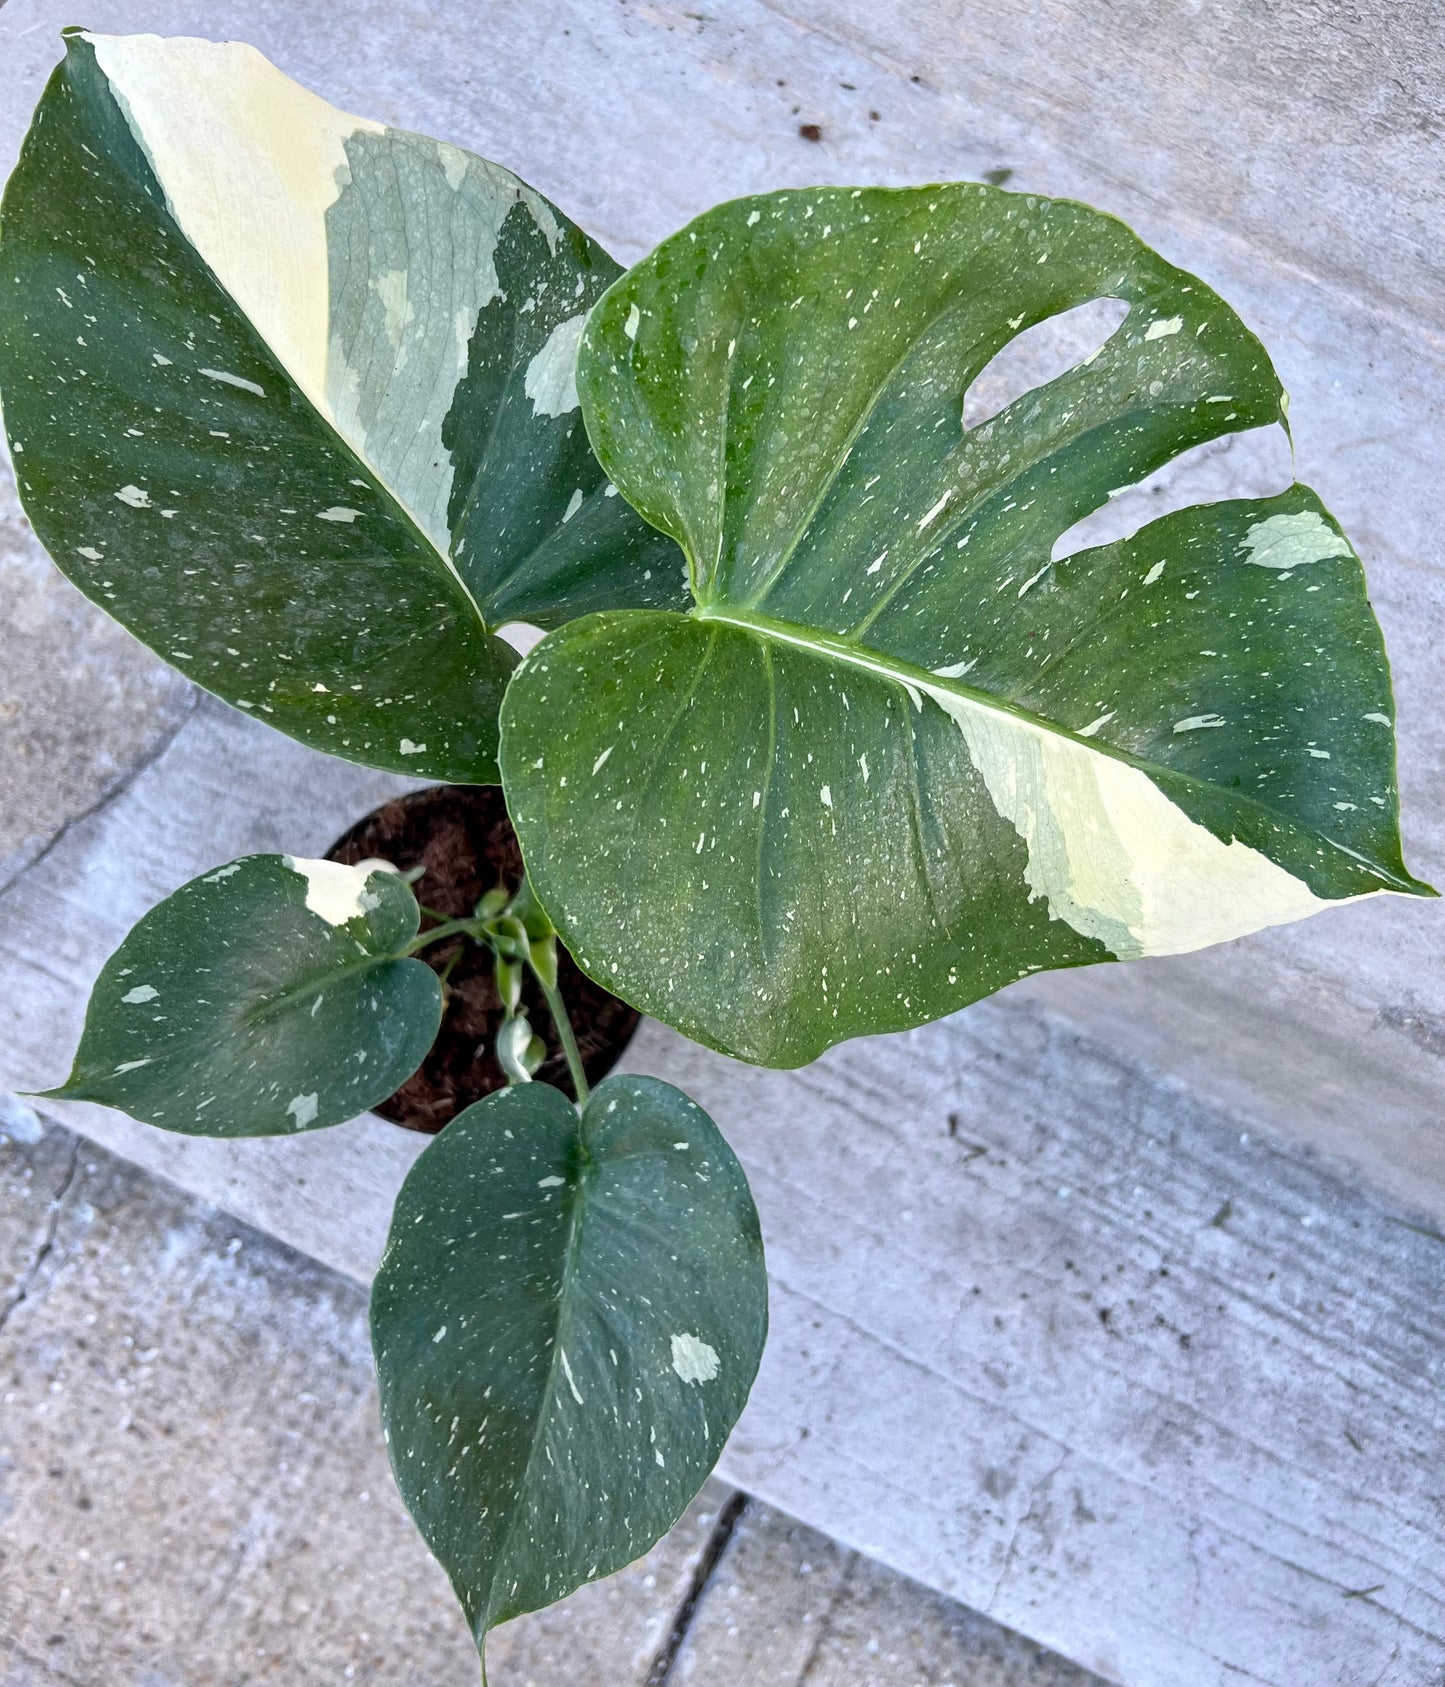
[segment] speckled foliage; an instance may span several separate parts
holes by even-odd
[[[572,368],[585,312],[620,270],[600,247],[507,171],[453,147],[345,115],[298,87],[247,46],[71,33],[6,192],[0,234],[0,390],[23,503],[50,555],[80,588],[197,683],[311,745],[375,766],[462,782],[496,781],[496,711],[516,654],[493,630],[513,618],[549,627],[588,609],[675,601],[683,578],[677,548],[643,523],[605,481],[582,429]]]
[[[75,1065],[66,1083],[48,1094],[105,1103],[167,1130],[218,1137],[284,1134],[338,1124],[386,1097],[416,1068],[436,1035],[441,1015],[441,989],[432,969],[403,953],[419,924],[419,909],[409,888],[397,874],[289,857],[258,855],[244,858],[186,884],[142,920],[106,964],[94,988]]]
[[[766,1333],[766,1278],[757,1218],[742,1169],[710,1119],[680,1092],[653,1078],[611,1077],[598,1087],[580,1115],[555,1088],[532,1085],[498,1092],[461,1113],[422,1155],[398,1197],[388,1244],[373,1290],[372,1324],[386,1433],[398,1484],[426,1540],[450,1574],[480,1647],[488,1629],[630,1563],[676,1521],[716,1460],[752,1386]]]
[[[964,186],[783,192],[710,211],[624,276],[590,316],[577,376],[592,443],[621,492],[685,548],[694,603],[690,614],[612,612],[576,621],[539,645],[512,682],[504,705],[503,773],[530,873],[577,961],[642,1008],[717,1048],[766,1064],[798,1065],[845,1037],[922,1024],[1037,969],[1192,950],[1375,891],[1421,892],[1400,859],[1390,676],[1357,556],[1309,489],[1176,512],[1121,541],[1051,561],[1056,540],[1109,497],[1203,440],[1285,419],[1285,397],[1261,345],[1208,286],[1161,260],[1116,220],[1077,204]],[[964,426],[964,392],[1002,346],[1031,325],[1102,296],[1126,301],[1127,317],[1094,356],[975,427]]]

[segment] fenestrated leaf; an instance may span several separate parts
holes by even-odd
[[[367,764],[464,782],[496,779],[496,710],[516,654],[490,630],[509,618],[552,626],[583,610],[678,601],[682,559],[610,489],[584,437],[572,372],[584,313],[620,271],[597,245],[508,172],[454,147],[339,113],[240,44],[70,33],[5,196],[0,234],[0,388],[22,499],[42,541],[75,584],[198,683],[305,742]]]
[[[503,715],[503,775],[531,878],[578,962],[629,1000],[704,1041],[756,1061],[795,1065],[846,1036],[916,1025],[1038,969],[1193,949],[1380,890],[1422,893],[1400,860],[1389,674],[1357,556],[1308,489],[1170,514],[1130,538],[1052,563],[1057,538],[1116,491],[1203,440],[1283,419],[1283,393],[1260,344],[1207,286],[1164,262],[1114,219],[1074,204],[955,186],[908,190],[819,189],[743,200],[706,214],[616,284],[589,319],[577,376],[593,445],[623,495],[685,546],[695,603],[689,615],[616,612],[576,622],[542,643],[512,681]],[[965,430],[964,392],[1013,334],[1101,296],[1125,300],[1129,314],[1096,355]]]
[[[479,1646],[495,1624],[549,1603],[640,1556],[676,1520],[711,1470],[752,1386],[766,1332],[766,1279],[756,1214],[741,1167],[709,1118],[680,1092],[654,1078],[613,1076],[598,1087],[579,1116],[557,1089],[533,1083],[498,1092],[462,1112],[420,1157],[399,1196],[370,1307],[382,1416],[398,1486],[422,1534],[450,1576]]]
[[[418,929],[419,908],[409,887],[396,873],[277,855],[244,857],[189,882],[143,918],[105,965],[94,988],[70,1079],[48,1095],[105,1103],[153,1125],[188,1134],[222,1137],[287,1134],[346,1121],[392,1093],[419,1066],[441,1023],[441,990],[436,974],[418,959],[398,958]]]

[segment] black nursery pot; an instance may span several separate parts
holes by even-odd
[[[351,864],[376,856],[405,872],[422,865],[426,871],[413,887],[420,903],[453,919],[470,916],[482,895],[499,884],[514,890],[522,880],[522,857],[499,786],[437,786],[389,802],[353,825],[326,853],[331,860]],[[410,1129],[435,1135],[462,1109],[507,1083],[494,1049],[504,1012],[494,984],[492,954],[484,947],[460,937],[424,950],[420,957],[439,972],[462,950],[448,977],[443,1019],[438,1038],[418,1071],[374,1111]],[[558,985],[567,1006],[589,1084],[595,1084],[612,1069],[638,1026],[640,1014],[587,977],[558,945]],[[557,1032],[531,975],[523,982],[523,1003],[534,1031],[545,1040],[548,1055],[535,1077],[574,1095]],[[423,917],[423,929],[438,922]]]

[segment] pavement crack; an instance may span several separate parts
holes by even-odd
[[[642,1687],[663,1687],[671,1680],[674,1666],[710,1584],[733,1536],[750,1503],[749,1496],[739,1491],[732,1494],[719,1511],[685,1595],[674,1616],[670,1630],[654,1657]]]
[[[38,851],[0,882],[0,899],[6,897],[48,860],[74,830],[101,813],[132,788],[169,750],[196,712],[197,699],[194,690],[180,718],[134,766],[81,811],[62,823]]]
[[[817,1626],[813,1640],[796,1681],[795,1687],[800,1687],[811,1677],[819,1662],[824,1647],[831,1634],[836,1614],[851,1585],[861,1559],[857,1552],[852,1552],[848,1556],[841,1574],[831,1593]]]
[[[29,1264],[25,1269],[13,1294],[0,1310],[0,1335],[4,1330],[15,1311],[30,1298],[36,1281],[54,1247],[63,1205],[75,1179],[79,1161],[80,1139],[72,1134],[66,1167],[60,1183],[49,1204],[44,1233]]]

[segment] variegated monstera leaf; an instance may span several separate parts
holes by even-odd
[[[1052,560],[1067,528],[1190,446],[1284,418],[1282,391],[1263,348],[1211,289],[1160,259],[1117,221],[1078,205],[952,185],[900,191],[827,189],[743,199],[704,215],[617,283],[590,317],[577,375],[588,429],[603,464],[626,498],[685,548],[694,602],[688,613],[610,612],[574,622],[540,644],[513,680],[503,712],[503,776],[534,884],[579,962],[635,1003],[703,1041],[758,1062],[796,1064],[846,1036],[914,1026],[1039,969],[1187,951],[1380,891],[1421,893],[1400,859],[1390,678],[1358,558],[1310,490],[1173,512],[1121,541]],[[963,421],[964,393],[1003,345],[1033,325],[1099,297],[1125,301],[1128,316],[1094,356],[973,428]]]
[[[287,79],[249,46],[147,36],[102,38],[75,31],[40,106],[4,200],[0,252],[0,391],[23,502],[43,543],[79,587],[196,682],[307,743],[372,765],[473,783],[496,779],[496,711],[516,655],[493,631],[509,619],[553,626],[584,610],[674,602],[682,590],[677,550],[615,496],[589,449],[578,410],[574,358],[585,315],[619,266],[541,197],[502,169],[452,146],[346,115]]]

